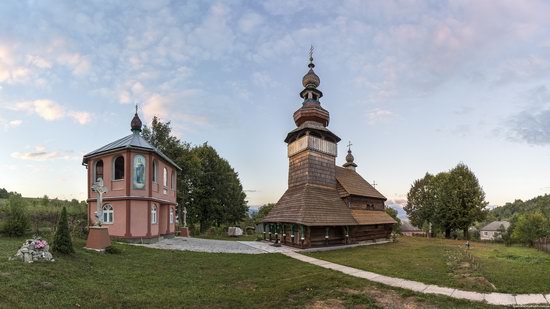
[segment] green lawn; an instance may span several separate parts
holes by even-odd
[[[76,241],[77,252],[74,256],[58,257],[56,262],[27,264],[17,261],[8,261],[8,257],[15,253],[24,239],[0,238],[0,308],[27,307],[115,307],[138,308],[149,307],[221,308],[249,308],[254,307],[269,308],[310,307],[344,308],[359,305],[366,308],[389,307],[402,307],[411,303],[418,308],[430,307],[445,308],[491,308],[487,305],[455,300],[441,296],[423,295],[398,289],[393,289],[300,262],[278,254],[250,255],[201,253],[159,250],[127,245],[115,245],[123,251],[117,255],[102,254],[81,249],[82,241]]]
[[[463,241],[409,237],[400,237],[398,242],[387,244],[308,254],[313,257],[382,274],[444,286],[460,288],[466,290],[485,292],[530,293],[550,293],[550,254],[540,252],[534,249],[522,247],[506,247],[502,244],[486,243],[473,243],[470,250],[465,250]]]

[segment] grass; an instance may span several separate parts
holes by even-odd
[[[358,247],[349,249],[307,254],[313,257],[390,276],[467,290],[483,292],[524,293],[550,293],[550,254],[544,253],[531,248],[521,247],[506,247],[502,244],[486,243],[472,243],[471,250],[465,250],[463,241],[409,237],[401,237],[398,242],[374,246]]]
[[[398,289],[393,289],[300,262],[279,254],[250,255],[236,254],[219,254],[158,250],[135,246],[115,244],[122,252],[116,255],[102,254],[81,249],[83,241],[75,241],[76,254],[72,256],[56,256],[57,262],[27,264],[17,261],[9,261],[8,257],[15,253],[24,239],[0,238],[0,307],[46,307],[50,308],[69,307],[115,307],[146,308],[171,307],[200,308],[279,308],[324,306],[333,307],[352,307],[357,305],[368,308],[386,307],[388,303],[392,306],[402,307],[406,304],[415,304],[419,308],[429,307],[450,308],[493,308],[487,305],[456,300],[441,296],[418,294]]]

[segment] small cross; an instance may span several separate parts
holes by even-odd
[[[353,145],[351,142],[350,140],[347,146],[348,146],[348,151],[352,150],[351,149],[352,144]]]
[[[373,186],[374,188],[375,186],[375,189],[378,184],[377,184],[374,180],[372,184]]]
[[[137,103],[135,107],[136,111],[136,115],[138,112],[138,107]]]
[[[313,53],[314,49],[313,45],[311,45],[309,53],[310,62],[314,61],[313,60]]]

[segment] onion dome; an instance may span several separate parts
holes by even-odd
[[[354,163],[354,157],[351,150],[351,141],[348,145],[348,153],[346,156],[346,163],[343,164],[343,167],[348,169],[355,170],[355,169],[357,166],[358,165]]]
[[[320,79],[313,69],[315,65],[311,62],[309,65],[310,69],[307,74],[303,77],[302,81],[303,87],[308,88],[317,88],[320,84]],[[310,58],[310,61],[313,61],[313,58]]]
[[[131,122],[131,131],[135,133],[140,132],[141,132],[142,128],[142,122],[139,117],[137,112],[138,110],[137,104],[136,106],[136,112]]]

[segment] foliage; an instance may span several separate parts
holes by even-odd
[[[547,235],[550,232],[548,228],[548,220],[543,214],[539,212],[533,213],[525,213],[518,216],[513,228],[512,234],[512,238],[516,241],[526,244],[530,246],[533,246],[535,240]]]
[[[8,203],[7,213],[6,217],[6,221],[3,228],[3,233],[11,237],[18,237],[24,235],[29,227],[29,221],[28,216],[26,210],[26,203],[20,196],[16,195],[10,195]]]
[[[526,201],[523,201],[518,199],[511,203],[509,202],[503,206],[494,208],[490,212],[491,215],[494,216],[495,220],[511,220],[514,215],[518,215],[526,213],[530,213],[539,212],[543,214],[546,218],[550,218],[550,195],[546,194]]]
[[[8,192],[7,189],[3,188],[0,188],[0,199],[8,199],[9,197],[13,195],[21,197],[21,194],[16,192]]]
[[[495,236],[495,239],[501,240],[506,246],[510,246],[512,243],[512,231],[513,231],[512,227],[509,227],[509,229],[506,229],[503,224],[498,228],[497,233]]]
[[[178,177],[178,197],[179,213],[181,214],[182,207],[186,207],[188,212],[188,224],[200,223],[201,232],[206,231],[211,225],[218,226],[225,224],[236,224],[246,217],[248,209],[246,202],[246,197],[237,173],[225,159],[221,158],[215,149],[207,144],[192,147],[187,143],[181,141],[172,135],[170,122],[163,123],[155,117],[150,127],[145,127],[142,133],[143,137],[165,154],[171,158],[182,168],[181,177]],[[184,217],[180,215],[180,220]]]
[[[390,215],[393,219],[397,221],[397,223],[392,226],[392,232],[395,234],[401,234],[401,221],[398,217],[398,213],[395,209],[390,207],[386,207],[385,209],[386,213]]]
[[[105,249],[105,253],[110,254],[121,254],[122,252],[122,250],[117,247],[113,246],[107,246]]]
[[[53,251],[65,254],[69,254],[74,253],[73,245],[72,244],[67,216],[67,211],[65,207],[63,207],[59,221],[57,230],[54,239],[52,247]]]
[[[276,204],[274,203],[269,203],[263,205],[259,208],[257,213],[253,216],[254,223],[256,224],[260,223],[263,219],[271,210]]]
[[[412,224],[418,226],[425,226],[427,222],[432,224],[432,230],[436,230],[444,231],[447,238],[451,237],[451,232],[456,229],[462,229],[464,238],[468,238],[468,230],[475,222],[483,220],[486,216],[485,208],[487,204],[485,201],[485,194],[475,174],[465,165],[461,163],[454,168],[447,172],[441,172],[434,176],[428,173],[421,179],[414,181],[407,195],[408,202],[404,209],[407,213]]]

